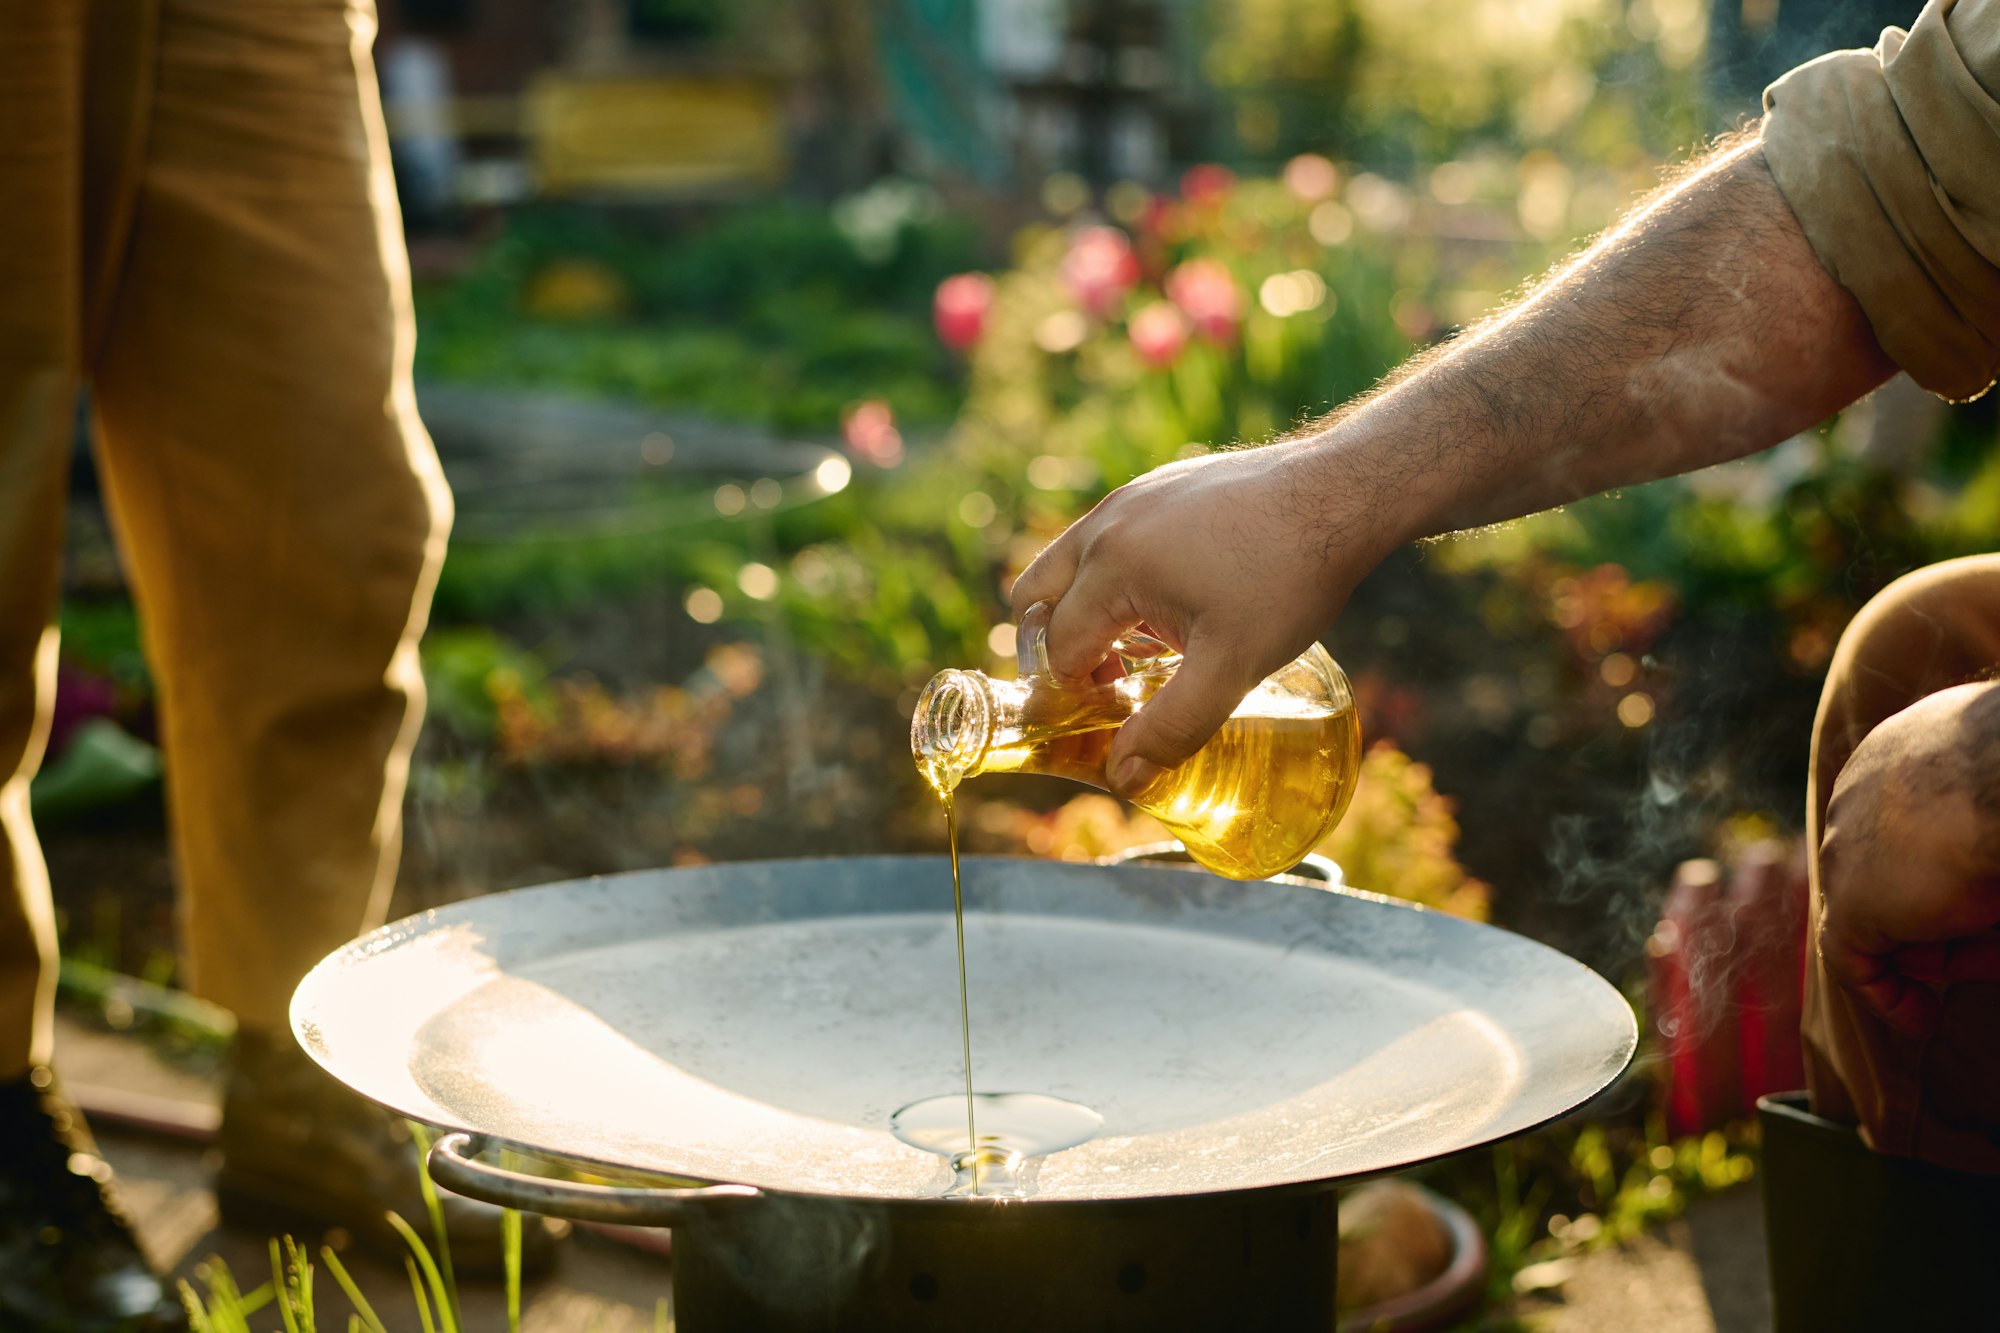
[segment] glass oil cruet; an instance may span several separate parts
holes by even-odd
[[[1131,800],[1170,829],[1197,862],[1218,874],[1237,879],[1263,878],[1292,868],[1334,828],[1354,794],[1362,744],[1350,682],[1331,656],[1317,644],[1254,688],[1202,751],[1153,780]],[[912,719],[912,753],[927,782],[946,799],[964,779],[981,773],[1028,772],[1061,776],[1108,790],[1106,763],[1117,729],[1158,691],[1182,660],[1167,643],[1133,631],[1112,645],[1125,674],[1106,682],[1060,682],[1049,667],[1045,638],[1053,605],[1043,601],[1024,614],[1017,640],[1018,679],[1000,680],[974,670],[939,671],[921,694]]]

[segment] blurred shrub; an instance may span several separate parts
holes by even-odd
[[[674,232],[603,212],[548,207],[518,210],[472,270],[451,282],[419,291],[418,374],[448,379],[571,388],[799,431],[828,431],[837,425],[843,405],[863,396],[884,396],[906,419],[937,424],[949,419],[957,398],[953,363],[928,330],[932,290],[947,275],[974,262],[973,230],[967,223],[944,217],[919,188],[916,201],[866,208],[844,228],[837,214],[791,202],[758,203]]]
[[[489,744],[499,761],[516,766],[612,766],[647,764],[663,767],[682,780],[696,780],[708,775],[716,735],[738,702],[759,690],[765,679],[760,650],[743,643],[720,644],[708,650],[702,666],[678,685],[646,685],[615,692],[588,673],[553,674],[541,657],[514,646],[488,628],[452,628],[434,632],[425,639],[424,664],[431,722],[459,738]]]
[[[1350,885],[1390,895],[1474,920],[1487,919],[1490,895],[1488,886],[1469,875],[1453,854],[1459,831],[1452,813],[1452,803],[1433,789],[1431,770],[1386,742],[1378,742],[1365,754],[1355,797],[1342,821],[1317,849],[1341,866]]]
[[[60,630],[64,660],[113,680],[125,694],[151,695],[150,670],[143,655],[140,630],[135,606],[127,597],[87,597],[65,596],[60,609]]]
[[[1174,836],[1154,818],[1102,793],[1088,793],[1073,797],[1047,814],[989,804],[981,817],[981,827],[990,832],[997,827],[1005,829],[1007,844],[1025,847],[1034,854],[1069,861],[1094,861],[1136,848],[1170,842]],[[1003,823],[994,812],[1003,810],[1009,818]]]
[[[548,668],[539,658],[511,643],[486,626],[434,629],[423,639],[422,652],[430,721],[465,737],[489,741],[498,734],[500,699],[533,701],[536,706],[546,707]]]
[[[1437,556],[1451,570],[1491,569],[1523,587],[1567,576],[1564,572],[1613,565],[1632,588],[1657,588],[1673,601],[1650,614],[1630,605],[1621,613],[1609,585],[1595,598],[1577,594],[1551,614],[1582,656],[1596,660],[1615,652],[1642,654],[1666,620],[1756,616],[1769,623],[1777,655],[1799,673],[1815,680],[1829,660],[1840,630],[1866,600],[1906,571],[1941,560],[1988,550],[2000,525],[2000,458],[1992,454],[1991,408],[1956,414],[1947,425],[1945,446],[1916,467],[1892,469],[1856,451],[1842,429],[1803,435],[1764,455],[1569,506],[1501,529],[1441,544]],[[1608,621],[1628,612],[1657,621],[1641,642],[1627,643]]]
[[[1210,30],[1200,72],[1230,105],[1229,137],[1247,157],[1268,161],[1310,147],[1394,167],[1449,159],[1478,144],[1555,148],[1573,160],[1600,156],[1614,145],[1645,145],[1658,154],[1674,151],[1697,138],[1703,129],[1699,74],[1707,33],[1708,5],[1701,0],[1543,0],[1529,5],[1500,5],[1477,0],[1236,0],[1206,7]]]
[[[622,765],[645,762],[666,767],[678,780],[695,781],[709,775],[716,734],[732,712],[734,702],[755,692],[763,680],[762,662],[756,650],[740,643],[712,648],[702,669],[681,686],[656,685],[617,695],[586,673],[554,680],[546,691],[528,692],[516,678],[502,673],[489,677],[488,686],[496,711],[497,751],[503,760],[518,765]]]

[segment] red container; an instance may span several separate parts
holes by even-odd
[[[1800,1039],[1805,954],[1806,878],[1801,852],[1776,842],[1761,842],[1735,856],[1725,881],[1723,868],[1711,860],[1688,861],[1678,868],[1659,922],[1646,944],[1653,1023],[1665,1057],[1667,1129],[1674,1136],[1700,1133],[1753,1113],[1758,1096],[1803,1087],[1803,1060]]]
[[[1662,917],[1647,944],[1653,1022],[1667,1063],[1666,1108],[1668,1132],[1675,1137],[1700,1132],[1729,1118],[1742,1103],[1734,1027],[1726,1019],[1730,990],[1723,977],[1733,949],[1734,921],[1725,904],[1719,866],[1711,860],[1694,860],[1679,866],[1663,907]]]
[[[1803,848],[1765,841],[1749,847],[1739,859],[1731,874],[1727,901],[1735,921],[1737,964],[1733,971],[1735,1011],[1743,1116],[1753,1114],[1759,1097],[1805,1087],[1801,1031],[1806,954],[1808,883]]]

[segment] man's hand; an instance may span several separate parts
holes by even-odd
[[[1334,484],[1346,471],[1327,441],[1299,441],[1202,457],[1162,467],[1115,491],[1044,550],[1015,583],[1011,595],[1017,614],[1040,600],[1056,603],[1048,634],[1051,666],[1059,677],[1083,680],[1105,660],[1112,640],[1140,624],[1184,653],[1186,662],[1142,711],[1122,727],[1108,767],[1117,790],[1131,793],[1198,750],[1258,682],[1305,650],[1340,611],[1353,585],[1408,533],[1393,507],[1397,496],[1378,487]]]
[[[1894,1028],[1919,1038],[1936,1028],[1942,1004],[1933,983],[1972,979],[2000,980],[2000,683],[1958,686],[1927,697],[1882,722],[1857,747],[1835,783],[1820,852],[1823,911],[1818,947],[1830,975]]]

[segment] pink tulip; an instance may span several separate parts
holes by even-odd
[[[1182,263],[1168,275],[1165,286],[1168,296],[1191,321],[1196,331],[1211,342],[1226,343],[1233,339],[1244,312],[1243,294],[1224,265],[1214,259],[1198,258]]]
[[[1181,182],[1181,196],[1190,203],[1198,205],[1220,204],[1233,190],[1237,178],[1229,168],[1215,164],[1199,164],[1188,169],[1183,175]]]
[[[934,297],[934,324],[940,340],[953,351],[965,351],[978,341],[983,331],[993,300],[994,282],[988,275],[981,273],[962,273],[948,277],[939,284]]]
[[[1170,365],[1181,353],[1189,337],[1189,323],[1180,308],[1168,301],[1154,301],[1139,310],[1130,321],[1128,331],[1131,343],[1140,358],[1150,366],[1160,368]]]
[[[1094,316],[1105,317],[1137,282],[1141,273],[1138,260],[1125,233],[1109,226],[1090,226],[1077,231],[1061,264],[1061,275],[1077,301]]]
[[[895,467],[903,458],[903,442],[895,423],[892,409],[884,400],[870,399],[851,405],[843,414],[843,434],[850,451],[859,458],[881,468]]]
[[[1177,238],[1180,230],[1180,207],[1172,200],[1156,194],[1149,199],[1139,219],[1138,230],[1143,236],[1154,239],[1171,241]]]

